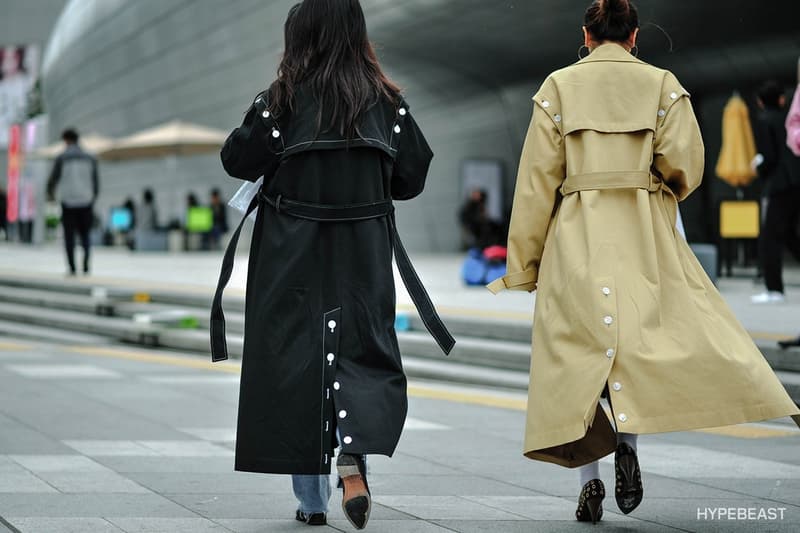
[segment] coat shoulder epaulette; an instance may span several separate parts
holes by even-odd
[[[535,104],[536,112],[544,112],[553,122],[557,128],[561,131],[562,121],[562,105],[554,75],[558,72],[556,72],[545,80],[533,98]]]

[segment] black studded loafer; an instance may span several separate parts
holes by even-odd
[[[620,510],[625,514],[629,514],[638,507],[642,500],[643,496],[643,486],[641,476],[641,472],[636,452],[631,446],[625,443],[620,443],[617,448],[615,455],[615,472],[616,476],[615,493],[616,501]]]
[[[296,520],[304,523],[310,526],[320,526],[327,525],[326,514],[324,513],[319,513],[307,514],[299,510],[298,510],[296,514]]]
[[[366,479],[366,470],[363,458],[351,455],[343,454],[337,458],[337,470],[343,485],[344,491],[342,502],[343,511],[349,522],[357,529],[364,529],[369,519],[371,508],[371,497]]]
[[[593,479],[584,485],[580,495],[576,512],[576,519],[580,522],[587,522],[591,521],[594,524],[601,520],[603,514],[602,503],[605,496],[605,490],[603,482],[598,479]]]

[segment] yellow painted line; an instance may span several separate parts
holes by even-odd
[[[475,394],[443,390],[418,386],[408,386],[408,394],[413,397],[427,399],[431,399],[449,401],[458,403],[500,408],[519,411],[525,411],[527,408],[527,401],[522,399],[507,398],[485,394]]]
[[[145,353],[145,352],[111,348],[106,347],[102,348],[77,346],[65,349],[69,352],[86,355],[121,359],[188,368],[237,374],[241,372],[241,364],[229,362],[213,363],[205,359],[183,356]]]
[[[748,332],[753,339],[756,340],[779,341],[783,340],[796,339],[798,334],[781,334],[777,333],[755,332]]]
[[[5,351],[28,351],[34,349],[29,345],[16,343],[6,342],[0,342],[0,350]]]
[[[800,433],[797,429],[793,430],[783,430],[766,427],[750,424],[744,424],[740,425],[694,430],[697,432],[725,436],[747,439],[778,438],[783,437],[800,436]]]
[[[229,362],[213,363],[203,359],[184,356],[151,353],[107,347],[90,347],[77,346],[65,349],[69,352],[85,355],[120,359],[233,374],[240,374],[241,364],[237,362]],[[498,396],[482,393],[471,393],[439,389],[417,385],[408,386],[409,395],[416,398],[429,399],[519,411],[525,411],[527,407],[527,400]],[[740,438],[755,439],[800,436],[800,432],[792,429],[782,430],[750,424],[693,430],[697,432]],[[0,349],[6,346],[0,342]]]

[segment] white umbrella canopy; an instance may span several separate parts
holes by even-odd
[[[99,152],[98,157],[109,160],[148,159],[170,156],[201,154],[219,150],[228,136],[227,132],[176,120],[151,128],[117,140],[109,147]]]
[[[111,138],[95,134],[88,134],[80,137],[79,144],[85,151],[91,154],[97,154],[111,147],[114,141]],[[58,142],[47,146],[40,148],[28,155],[31,157],[41,159],[54,159],[66,149],[66,144],[62,142]]]

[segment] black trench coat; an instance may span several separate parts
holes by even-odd
[[[317,474],[330,472],[338,429],[343,453],[393,455],[404,425],[407,409],[406,382],[394,328],[396,300],[392,266],[393,240],[393,216],[350,222],[323,223],[291,217],[262,201],[259,205],[250,254],[246,302],[245,336],[236,449],[236,469],[242,471],[291,474]],[[243,124],[230,135],[222,151],[223,168],[233,177],[253,181],[264,174],[263,196],[319,204],[340,206],[369,203],[387,199],[406,200],[421,194],[433,154],[404,102],[381,101],[368,111],[359,128],[358,138],[347,141],[334,132],[316,133],[318,105],[303,91],[298,96],[294,112],[275,119],[270,112],[268,94],[261,94],[246,113]]]

